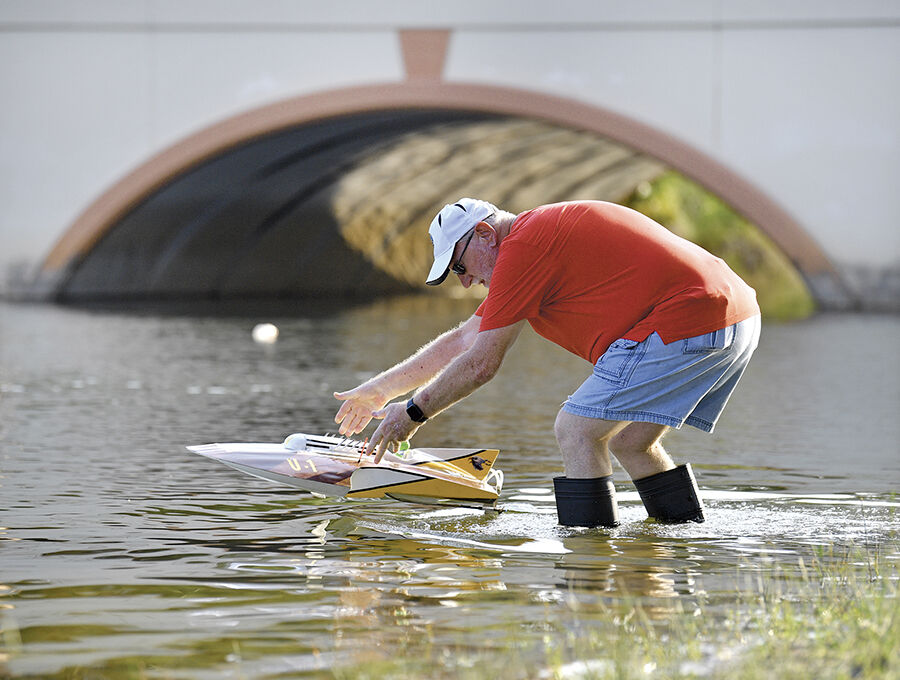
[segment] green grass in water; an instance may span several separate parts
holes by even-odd
[[[679,597],[674,604],[661,609],[658,602],[613,600],[606,606],[583,611],[574,593],[568,619],[548,611],[547,621],[511,624],[505,639],[495,636],[484,650],[415,644],[411,650],[394,650],[393,656],[333,669],[328,675],[342,680],[436,678],[472,679],[633,680],[641,679],[778,680],[893,680],[900,677],[900,616],[897,563],[881,568],[878,555],[868,551],[841,556],[827,555],[809,565],[801,559],[792,567],[754,569],[750,563],[735,571],[736,592],[715,597],[704,593]],[[532,634],[536,625],[545,629],[542,649]],[[516,627],[527,627],[529,640],[517,637]]]
[[[788,320],[808,317],[815,309],[814,301],[802,278],[786,255],[760,230],[735,212],[725,203],[699,186],[674,171],[668,171],[652,182],[642,184],[624,204],[647,215],[680,236],[692,241],[725,260],[729,266],[756,290],[762,312],[765,317],[778,320]]]

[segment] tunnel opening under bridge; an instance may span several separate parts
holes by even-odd
[[[718,163],[658,131],[594,107],[532,93],[471,86],[405,85],[351,89],[302,97],[259,109],[207,128],[155,156],[110,188],[80,216],[55,246],[43,265],[38,287],[44,297],[70,303],[187,300],[321,299],[325,297],[372,297],[420,290],[431,259],[427,225],[443,204],[466,194],[483,198],[514,212],[552,201],[588,198],[620,202],[670,168],[686,172],[760,227],[790,259],[820,302],[841,286],[833,267],[812,239],[771,201]]]

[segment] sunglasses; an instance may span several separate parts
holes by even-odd
[[[461,264],[461,261],[475,232],[473,229],[456,263],[452,264],[450,268],[456,274],[461,276],[466,274],[466,270],[465,266]]]

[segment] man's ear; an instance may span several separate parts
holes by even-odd
[[[491,225],[484,221],[481,221],[475,225],[475,232],[478,237],[484,239],[488,239],[493,244],[497,238],[497,232]]]

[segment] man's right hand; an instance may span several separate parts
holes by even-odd
[[[373,413],[384,408],[391,398],[373,387],[365,384],[344,392],[334,392],[334,397],[343,402],[334,419],[339,426],[339,434],[351,436],[362,431],[373,418]]]

